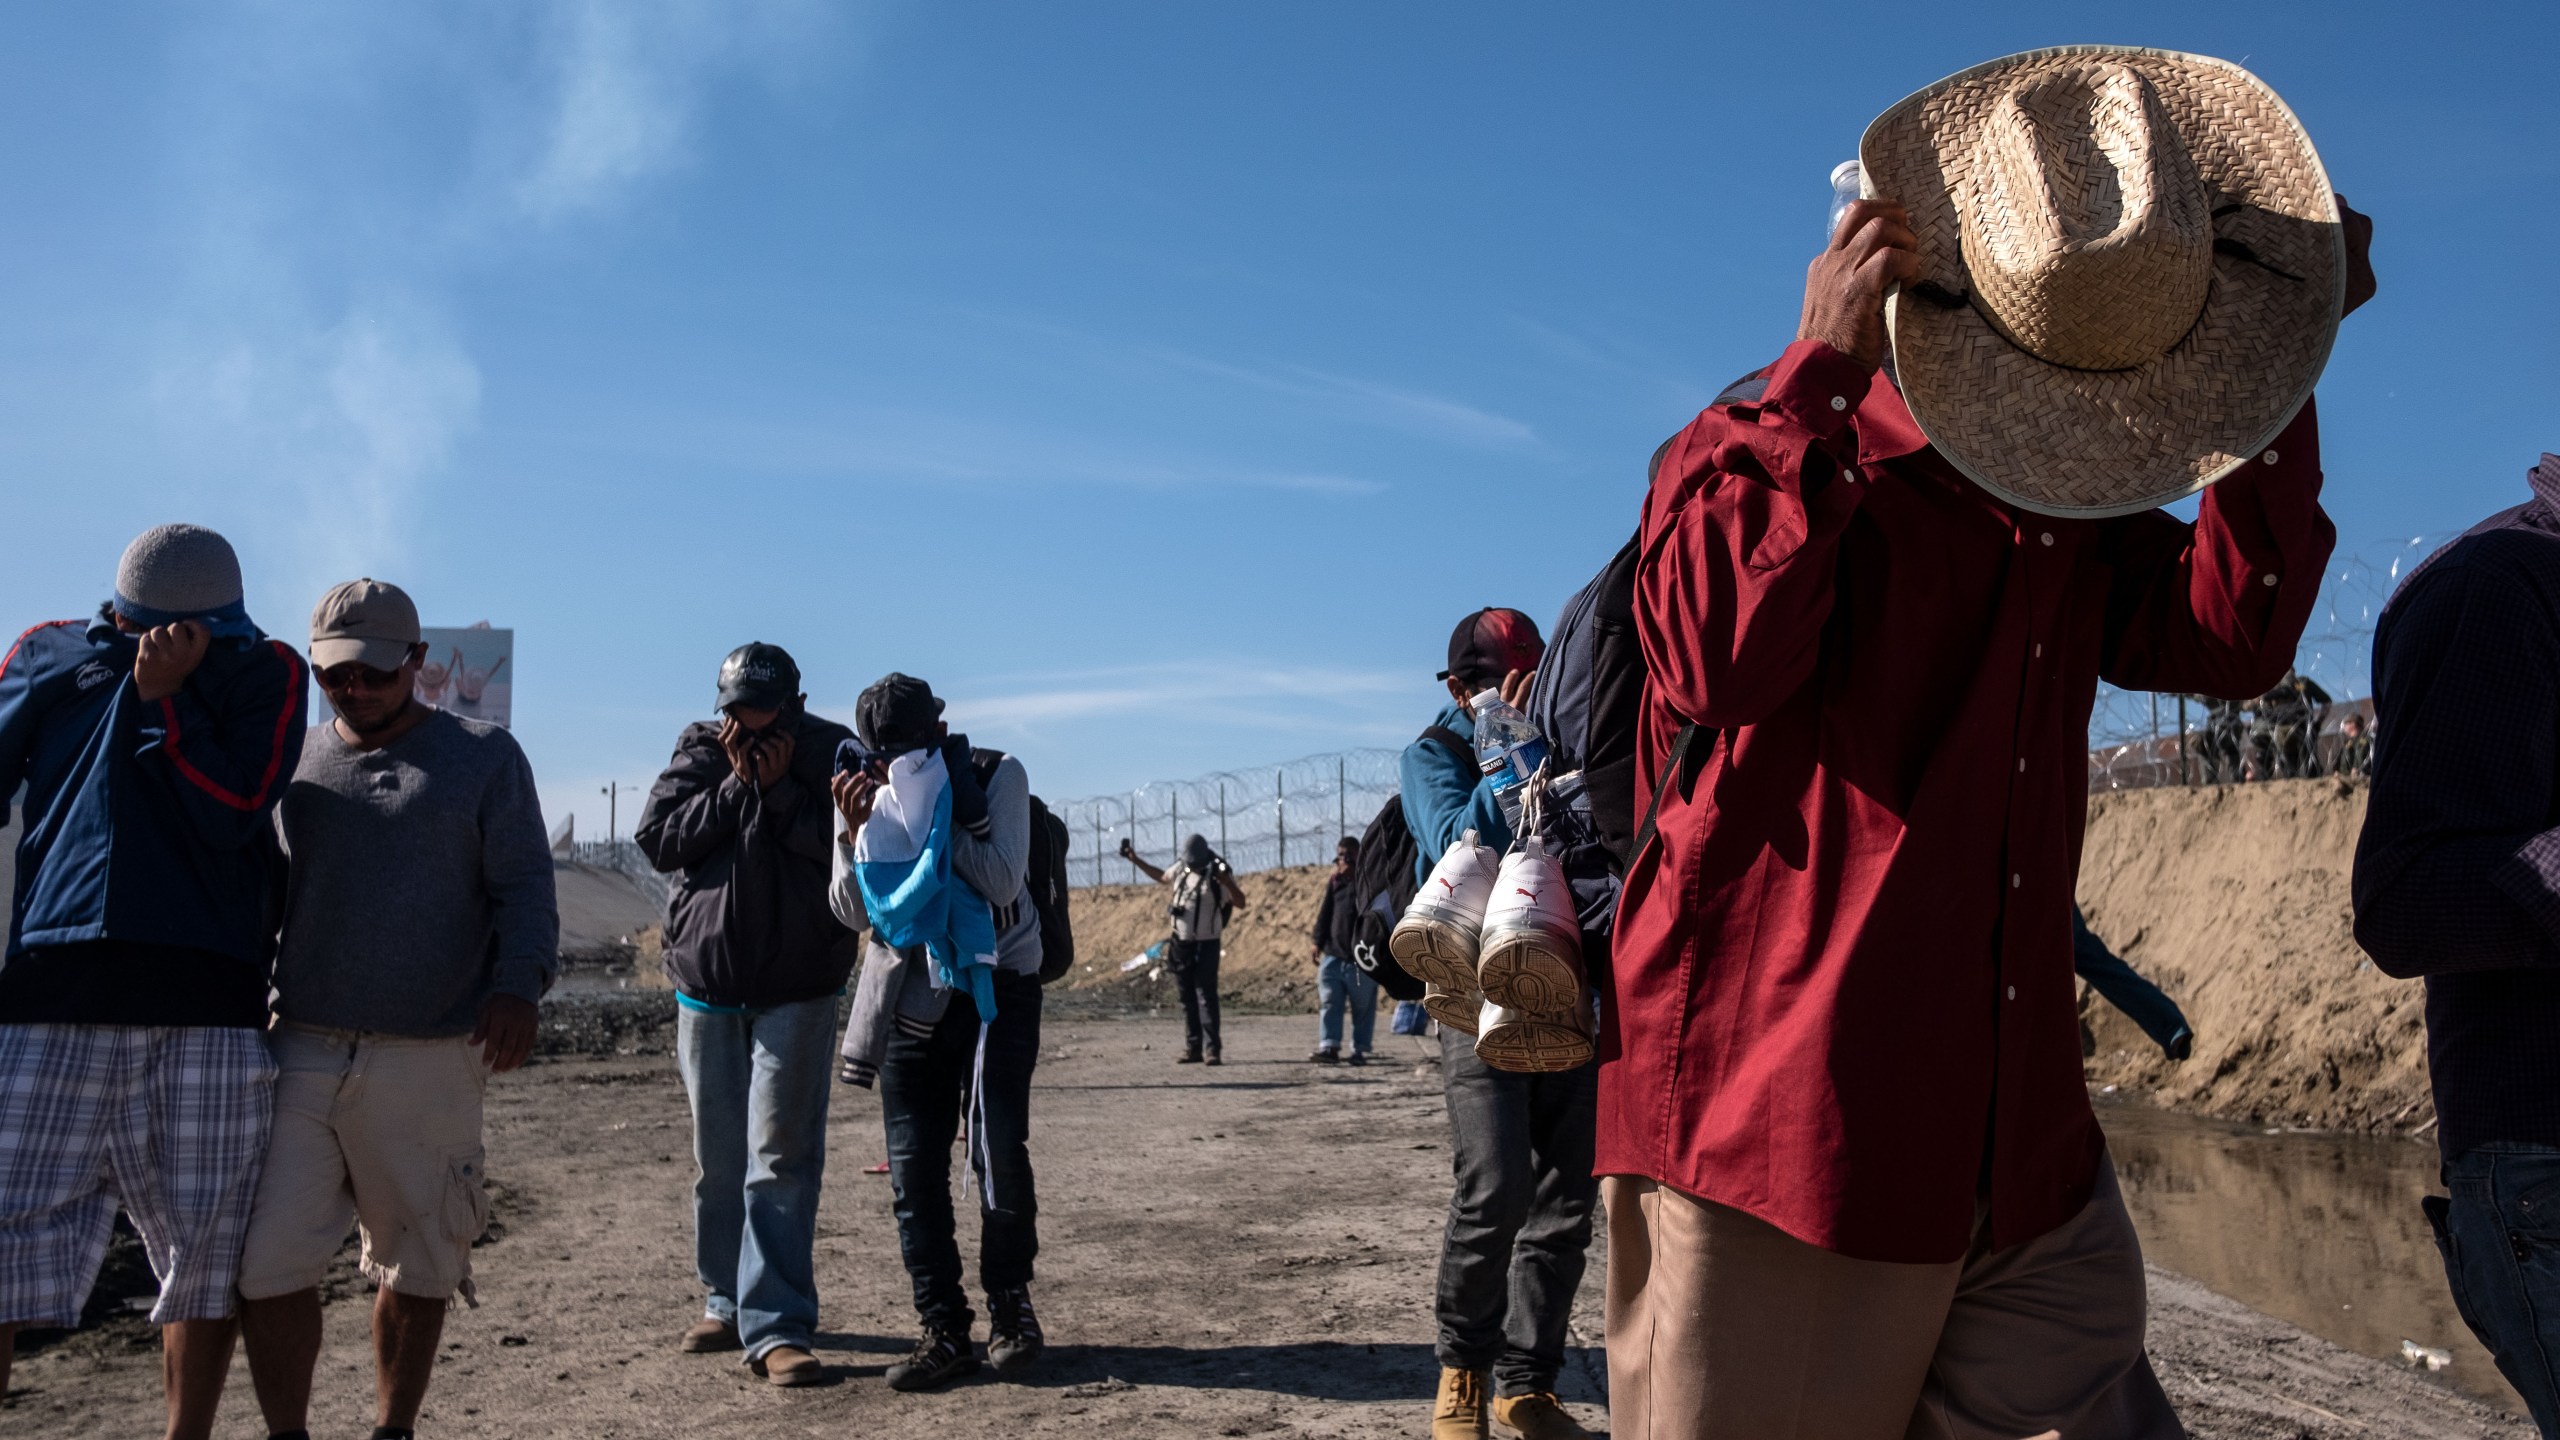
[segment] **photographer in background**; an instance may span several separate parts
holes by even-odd
[[[666,970],[679,995],[677,1054],[694,1126],[696,1264],[707,1295],[704,1316],[679,1342],[688,1353],[745,1349],[750,1367],[776,1385],[804,1385],[823,1378],[810,1346],[818,1315],[813,1256],[837,1001],[858,953],[856,936],[831,911],[828,890],[833,845],[830,776],[836,750],[852,731],[806,711],[796,664],[781,647],[754,642],[732,651],[719,668],[717,702],[722,719],[687,725],[669,765],[653,788],[633,837],[655,868],[677,874],[664,933]]]
[[[1123,838],[1118,854],[1156,882],[1175,887],[1171,904],[1172,934],[1168,965],[1176,977],[1185,1023],[1185,1048],[1177,1063],[1222,1064],[1217,983],[1222,932],[1232,913],[1247,908],[1246,898],[1226,861],[1215,853],[1202,834],[1187,837],[1179,864],[1162,870],[1139,856],[1132,842]]]

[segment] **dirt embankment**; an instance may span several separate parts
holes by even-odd
[[[1238,877],[1249,904],[1233,915],[1222,941],[1220,989],[1223,1005],[1245,1010],[1312,1010],[1318,973],[1311,952],[1311,929],[1331,867],[1329,863],[1251,873]],[[1070,983],[1078,989],[1110,987],[1140,1005],[1173,1004],[1174,982],[1152,962],[1124,975],[1119,966],[1169,937],[1170,887],[1142,882],[1083,888],[1072,891],[1071,911],[1079,962]]]
[[[2382,975],[2353,942],[2349,878],[2367,797],[2363,786],[2330,779],[2211,788],[2127,791],[2093,797],[2078,889],[2091,927],[2182,1005],[2196,1034],[2192,1059],[2168,1062],[2132,1023],[2084,989],[2082,1015],[2090,1043],[2090,1083],[2119,1085],[2172,1108],[2258,1123],[2369,1131],[2415,1131],[2433,1123],[2427,1086],[2421,985]]]
[[[2093,1086],[2115,1085],[2171,1108],[2254,1123],[2367,1131],[2416,1131],[2433,1121],[2426,1081],[2422,987],[2380,973],[2354,944],[2348,877],[2366,803],[2363,786],[2326,779],[2211,788],[2124,791],[2093,797],[2078,891],[2093,929],[2183,1006],[2196,1033],[2194,1053],[2185,1063],[2168,1062],[2131,1022],[2084,987],[2081,1012],[2091,1048],[2086,1071]],[[1221,997],[1238,1009],[1300,1011],[1312,1008],[1316,976],[1307,936],[1330,866],[1307,866],[1242,876],[1250,907],[1233,918],[1223,947]],[[1173,982],[1152,963],[1124,976],[1118,967],[1167,935],[1166,888],[1144,883],[1078,889],[1072,898],[1080,961],[1070,984],[1141,1008],[1172,1005]]]

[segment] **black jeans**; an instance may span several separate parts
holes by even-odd
[[[1441,1038],[1446,1101],[1452,1131],[1454,1180],[1437,1283],[1437,1358],[1444,1367],[1492,1371],[1495,1394],[1507,1396],[1553,1391],[1562,1365],[1570,1311],[1584,1273],[1598,1183],[1593,1171],[1597,1065],[1554,1074],[1517,1074],[1493,1069],[1475,1056],[1472,1038],[1444,1028]]]
[[[966,1108],[980,1029],[976,1009],[965,995],[955,995],[936,1030],[922,1037],[894,1029],[879,1072],[880,1090],[901,1251],[921,1319],[936,1330],[965,1334],[975,1319],[964,1290],[951,1191],[951,1151]],[[1036,976],[999,971],[994,981],[997,1016],[988,1035],[982,1111],[993,1205],[977,1175],[968,1176],[981,1213],[980,1281],[990,1292],[1029,1284],[1038,1247],[1034,1179],[1027,1143],[1030,1084],[1038,1053],[1042,996]]]
[[[1218,985],[1221,941],[1215,938],[1201,941],[1172,941],[1170,954],[1184,1016],[1186,1052],[1221,1051]]]

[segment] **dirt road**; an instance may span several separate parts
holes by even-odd
[[[455,1314],[421,1433],[442,1436],[859,1435],[940,1440],[1019,1434],[1411,1436],[1424,1432],[1433,1380],[1429,1295],[1448,1161],[1437,1074],[1416,1040],[1396,1039],[1384,1063],[1357,1070],[1306,1064],[1311,1025],[1301,1017],[1231,1016],[1225,1068],[1174,1067],[1179,1031],[1171,1021],[1051,1015],[1044,1040],[1033,1133],[1043,1204],[1039,1297],[1053,1350],[1021,1384],[981,1377],[936,1395],[897,1396],[879,1377],[913,1332],[884,1179],[859,1173],[882,1154],[876,1098],[838,1087],[819,1245],[827,1387],[784,1393],[749,1377],[731,1356],[682,1356],[671,1342],[699,1311],[689,1256],[689,1137],[681,1088],[662,1053],[551,1059],[491,1087],[489,1156],[503,1234],[478,1252],[482,1307]],[[2528,1431],[2426,1381],[2353,1355],[2163,1273],[2154,1278],[2154,1351],[2195,1435],[2205,1439],[2516,1436]],[[157,1431],[157,1358],[132,1324],[20,1358],[2,1430],[11,1435],[137,1435]],[[314,1434],[361,1435],[371,1424],[362,1296],[331,1303]],[[1577,1310],[1565,1396],[1595,1429],[1604,1422],[1598,1249]],[[237,1366],[219,1434],[262,1436],[243,1367]],[[598,1048],[663,1048],[663,1034],[598,1032]]]

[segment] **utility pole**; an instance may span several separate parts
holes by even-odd
[[[609,848],[615,842],[618,823],[618,781],[609,783],[607,787],[600,787],[600,793],[607,794],[609,803],[607,844]]]

